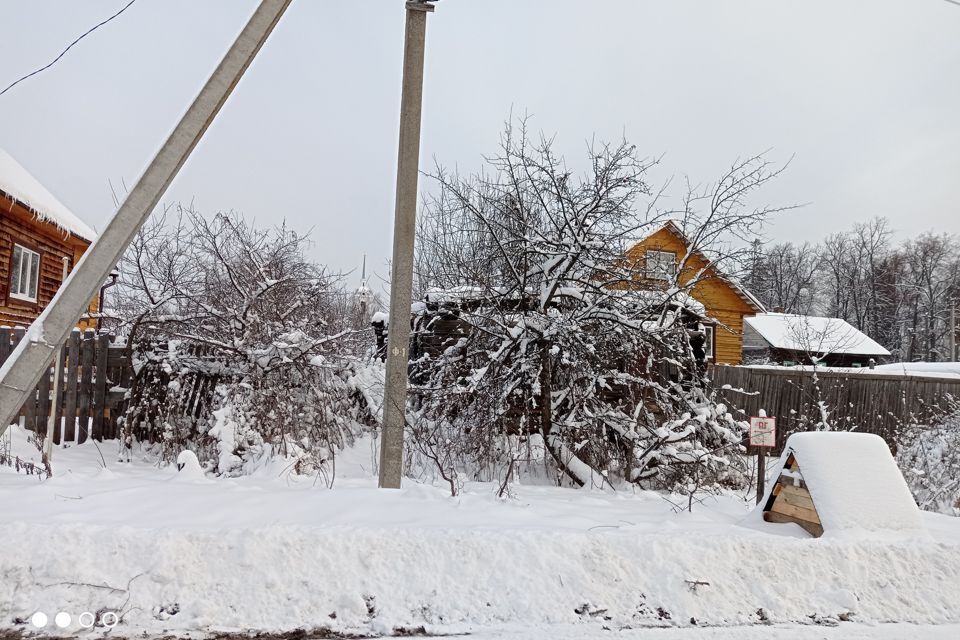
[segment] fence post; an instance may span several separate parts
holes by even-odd
[[[94,379],[93,400],[93,423],[92,430],[94,439],[101,442],[104,438],[105,401],[108,384],[108,351],[111,337],[105,332],[96,337],[96,374]]]
[[[86,329],[83,334],[83,338],[80,358],[81,374],[78,398],[79,420],[78,444],[84,443],[90,435],[91,396],[92,372],[95,346],[94,331],[90,329]]]
[[[37,434],[43,434],[50,435],[52,440],[52,433],[47,434],[48,418],[51,405],[50,397],[51,377],[49,366],[47,370],[41,377],[37,387],[38,398],[37,413],[35,420],[35,426]],[[49,442],[44,442],[44,452],[48,451]]]
[[[66,369],[66,399],[64,411],[64,416],[66,424],[64,440],[69,441],[77,441],[76,426],[77,404],[77,394],[79,367],[80,341],[80,329],[74,329],[67,340],[68,350],[68,365]]]
[[[64,414],[65,392],[65,377],[68,346],[64,343],[58,353],[59,361],[59,367],[54,367],[54,373],[59,379],[54,386],[55,391],[51,411],[54,415],[54,422],[55,426],[53,444],[60,445],[63,439],[63,433],[64,426],[63,422]]]
[[[0,329],[0,366],[4,363],[8,357],[11,351],[11,330],[9,326],[2,326]]]
[[[133,370],[132,347],[128,345],[123,347],[121,353],[120,386],[125,389],[129,394],[133,381]],[[126,403],[123,403],[119,406],[123,406],[125,410],[123,415],[117,415],[114,421],[115,425],[116,437],[121,438],[121,417],[123,420],[122,424],[130,434],[131,425],[126,424]]]

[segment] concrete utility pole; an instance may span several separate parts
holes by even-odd
[[[43,374],[56,353],[128,246],[221,108],[292,0],[262,0],[240,34],[106,227],[76,266],[53,299],[34,323],[0,370],[0,436],[4,432]]]
[[[418,180],[424,56],[427,13],[434,11],[434,6],[425,0],[407,0],[406,5],[406,18],[400,127],[395,209],[394,232],[385,389],[379,472],[379,487],[384,488],[401,488],[406,398],[408,380],[408,350],[410,335],[410,314]]]
[[[63,368],[64,360],[60,349],[57,348],[54,367],[54,378],[51,392],[52,396],[43,451],[43,458],[49,470],[52,464],[52,453],[55,430],[60,428],[58,417],[60,389],[63,376]],[[62,274],[61,283],[65,281],[69,274],[70,257],[62,256]],[[102,308],[97,310],[102,312]]]

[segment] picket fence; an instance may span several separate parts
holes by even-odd
[[[82,332],[76,328],[68,338],[60,354],[63,364],[58,396],[53,398],[55,366],[51,365],[19,412],[19,420],[28,430],[45,434],[51,411],[55,411],[54,443],[72,442],[83,443],[89,438],[100,440],[119,437],[118,423],[126,390],[131,378],[130,358],[123,346],[114,344],[114,336],[89,329]],[[4,363],[26,332],[24,327],[0,327],[0,364]]]

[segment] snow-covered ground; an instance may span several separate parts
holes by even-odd
[[[423,626],[431,632],[470,633],[472,638],[739,638],[954,638],[960,629],[960,519],[924,513],[925,535],[896,538],[846,536],[813,540],[794,524],[768,524],[749,516],[749,505],[733,496],[709,500],[691,513],[679,513],[658,494],[622,491],[614,494],[540,486],[516,485],[511,499],[497,499],[492,484],[468,484],[462,496],[451,498],[441,488],[409,483],[399,492],[375,489],[373,444],[365,439],[338,459],[334,490],[310,478],[289,476],[280,463],[254,477],[231,479],[189,478],[137,456],[132,464],[116,463],[116,443],[91,443],[55,451],[53,479],[42,482],[0,466],[0,629],[32,630],[27,621],[34,612],[71,612],[74,622],[82,611],[116,610],[122,620],[112,635],[318,628],[384,634]],[[10,429],[15,452],[31,453],[23,430]]]

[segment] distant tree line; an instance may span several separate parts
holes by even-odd
[[[855,224],[852,230],[831,234],[818,244],[786,242],[766,245],[756,240],[747,268],[746,285],[769,309],[792,313],[832,316],[842,318],[887,348],[900,361],[944,361],[956,358],[949,351],[951,324],[951,307],[960,299],[960,238],[953,234],[928,232],[900,241],[895,240],[889,221],[884,218],[875,218],[867,222]]]

